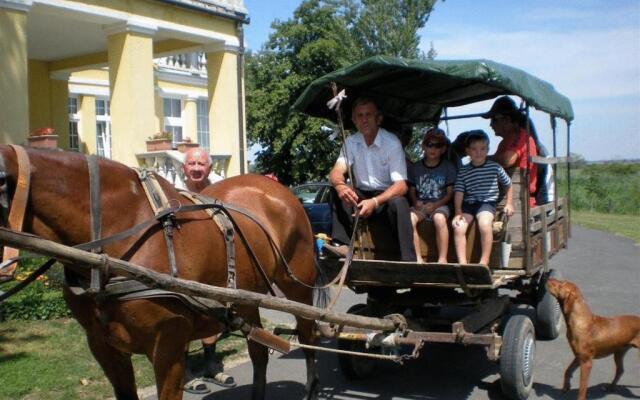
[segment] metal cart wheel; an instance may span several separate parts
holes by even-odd
[[[361,380],[370,377],[374,372],[376,368],[376,360],[364,357],[342,354],[338,354],[338,359],[341,372],[347,379],[354,380]],[[363,341],[339,339],[337,342],[338,349],[343,350],[361,352],[368,352]],[[357,304],[348,309],[347,313],[359,315],[371,316],[369,308],[364,304]]]
[[[535,351],[535,332],[533,324],[529,318],[523,315],[515,315],[510,318],[506,325],[503,336],[503,342],[500,359],[500,367],[502,392],[510,399],[515,400],[524,400],[528,398],[533,382],[533,374]]]
[[[560,305],[555,297],[548,293],[546,286],[546,282],[548,278],[561,279],[561,274],[557,271],[552,269],[548,274],[541,279],[540,285],[538,291],[538,301],[536,305],[536,313],[537,319],[536,328],[536,332],[539,338],[552,340],[558,337],[562,326],[563,317],[561,312]]]

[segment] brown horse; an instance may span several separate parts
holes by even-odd
[[[99,304],[92,296],[80,296],[65,288],[65,299],[74,316],[86,331],[89,347],[113,386],[116,399],[138,399],[130,355],[134,353],[145,354],[153,365],[159,400],[181,399],[185,365],[184,350],[189,341],[218,333],[224,329],[223,322],[195,312],[174,298],[153,299],[111,300]],[[31,171],[31,186],[23,230],[72,247],[91,240],[90,216],[89,173],[85,156],[76,153],[28,149]],[[311,228],[300,203],[283,185],[253,174],[228,179],[204,190],[203,194],[246,209],[262,223],[286,259],[295,277],[310,286],[314,283],[316,276]],[[178,268],[178,277],[218,286],[226,286],[227,258],[223,236],[220,230],[204,211],[179,212],[173,241]],[[102,214],[102,237],[112,236],[154,216],[135,171],[121,164],[105,159],[99,159]],[[292,280],[287,274],[263,230],[243,214],[231,211],[233,218],[244,233],[271,282],[275,282],[290,300],[311,304],[313,296],[312,290]],[[169,257],[161,226],[157,225],[104,247],[103,252],[162,273],[169,273]],[[246,244],[236,235],[237,288],[264,293],[269,289],[249,255]],[[268,353],[264,346],[248,340],[249,353],[254,367],[253,400],[264,399]],[[16,154],[12,148],[0,144],[0,172],[7,174],[0,184],[5,187],[7,198],[11,199],[16,187],[17,165]],[[313,351],[305,351],[308,381],[306,386],[308,398],[314,398],[318,387]],[[302,343],[313,343],[313,321],[297,318],[299,338]],[[235,309],[249,324],[260,326],[259,309],[243,306]],[[190,204],[168,183],[160,178],[163,191],[173,203]],[[65,272],[88,278],[87,273],[72,265],[65,265]]]

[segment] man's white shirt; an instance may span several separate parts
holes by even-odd
[[[372,146],[367,146],[362,133],[358,132],[348,137],[336,162],[345,166],[354,165],[353,171],[356,187],[362,190],[384,190],[397,181],[407,179],[407,170],[404,152],[400,140],[393,134],[380,127]],[[347,158],[344,152],[346,146]]]

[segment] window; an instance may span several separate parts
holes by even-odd
[[[69,127],[69,150],[74,151],[79,151],[79,133],[78,129],[79,125],[78,102],[78,98],[74,97],[69,97],[68,100]]]
[[[173,145],[175,146],[177,142],[182,141],[182,128],[183,124],[182,119],[182,107],[181,100],[176,98],[163,98],[164,131],[172,133],[173,137]]]
[[[209,142],[209,105],[208,100],[204,99],[197,99],[197,137],[200,147],[204,148],[208,152],[210,147]]]
[[[111,137],[110,114],[110,101],[107,99],[97,98],[95,102],[96,108],[96,132],[97,154],[107,158],[111,158]]]

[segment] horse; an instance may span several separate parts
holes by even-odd
[[[64,298],[72,314],[86,332],[89,347],[112,385],[116,399],[138,399],[130,354],[145,354],[153,366],[159,400],[181,399],[185,366],[184,350],[190,341],[219,333],[225,329],[224,321],[195,311],[179,299],[165,298],[97,301],[94,296],[80,295],[65,286]],[[205,189],[201,194],[243,208],[248,212],[228,211],[236,225],[235,245],[237,288],[266,294],[269,289],[268,281],[275,283],[289,300],[312,305],[314,295],[313,286],[317,277],[312,231],[302,205],[286,187],[270,179],[255,175],[243,175],[224,180]],[[71,247],[92,240],[89,166],[85,156],[78,153],[27,148],[32,180],[22,230]],[[204,211],[176,212],[173,240],[178,277],[224,288],[227,282],[227,255],[223,233]],[[102,237],[110,236],[153,218],[154,214],[135,170],[111,160],[100,158],[97,163],[99,168]],[[105,245],[101,251],[112,257],[123,259],[161,273],[170,273],[168,246],[160,223],[125,238]],[[268,348],[248,339],[248,352],[253,365],[252,400],[262,400],[265,395]],[[17,155],[12,147],[0,144],[0,186],[6,199],[13,199],[18,175]],[[307,376],[306,390],[308,399],[316,398],[318,381],[313,350],[305,349]],[[314,321],[296,317],[299,340],[307,345],[314,342]],[[261,327],[259,309],[247,306],[233,306],[234,311],[250,325]],[[164,179],[158,178],[161,188],[173,205],[192,204]],[[65,274],[87,282],[90,274],[73,264],[64,264]],[[293,275],[288,275],[274,246],[279,248]],[[259,261],[268,280],[257,269],[251,251]],[[239,229],[247,240],[237,238]]]

